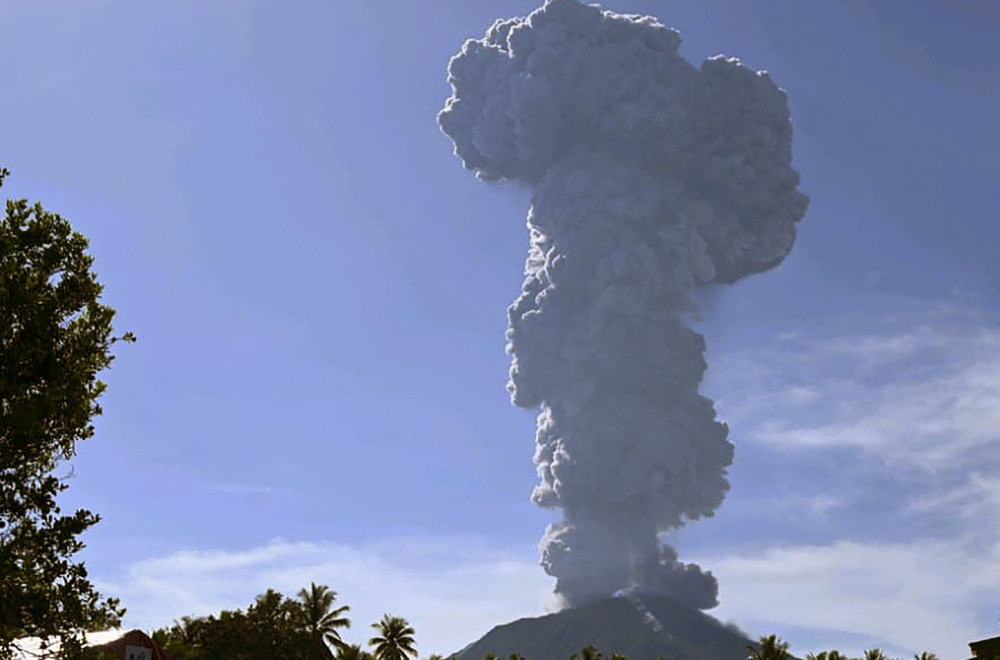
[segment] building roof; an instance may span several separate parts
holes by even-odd
[[[977,649],[985,649],[1000,645],[1000,636],[997,637],[989,638],[977,641],[969,642],[970,649],[976,650]]]
[[[996,637],[970,642],[969,645],[973,657],[968,660],[991,660],[1000,656],[1000,637]]]
[[[84,647],[108,651],[118,660],[143,660],[143,658],[127,658],[129,647],[151,649],[144,660],[172,660],[168,654],[146,634],[140,630],[130,630],[112,629],[110,630],[84,633]],[[43,655],[42,639],[37,637],[28,637],[15,640],[14,660],[36,660]],[[48,643],[43,653],[50,655],[59,651],[60,643],[56,638]]]
[[[109,652],[116,660],[172,660],[168,654],[146,634],[140,630],[130,630],[119,637],[101,644],[87,644],[88,648]],[[135,652],[140,649],[146,652]]]

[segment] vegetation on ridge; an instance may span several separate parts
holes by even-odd
[[[371,626],[378,633],[367,641],[370,651],[341,639],[339,629],[349,629],[348,606],[334,607],[337,593],[324,585],[311,584],[309,588],[300,590],[297,599],[290,599],[270,588],[245,610],[224,610],[218,614],[195,618],[184,617],[170,627],[155,630],[151,637],[176,660],[367,660],[416,660],[417,654],[414,629],[405,618],[388,614]],[[757,642],[746,645],[746,656],[732,660],[796,660],[789,651],[789,644],[774,634],[759,637]],[[570,655],[569,660],[677,660],[668,656],[649,658],[631,657],[617,651],[606,657],[603,651],[591,644]],[[880,648],[865,650],[862,658],[849,657],[836,649],[807,654],[804,660],[900,660],[887,657]],[[527,659],[515,651],[502,658],[493,653],[485,653],[481,660],[555,660],[551,659]],[[913,655],[913,660],[939,660],[936,654],[925,652]],[[423,660],[455,660],[458,656],[430,654]],[[316,631],[327,628],[330,633],[321,637]]]
[[[169,627],[155,630],[151,637],[175,660],[408,660],[416,656],[415,631],[405,618],[386,614],[381,621],[371,625],[379,634],[368,641],[371,651],[364,650],[360,645],[344,642],[340,630],[350,628],[349,605],[335,606],[337,593],[326,586],[313,583],[299,591],[296,599],[291,599],[272,589],[259,596],[244,610],[223,610],[219,614],[199,617],[184,617]]]

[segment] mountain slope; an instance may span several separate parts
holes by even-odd
[[[480,660],[489,652],[502,659],[513,653],[519,653],[529,660],[566,660],[586,645],[597,646],[607,657],[616,652],[624,653],[630,660],[654,660],[659,657],[669,657],[675,660],[740,660],[747,657],[746,646],[752,642],[739,631],[722,623],[698,610],[688,608],[666,598],[643,594],[630,594],[539,617],[522,619],[495,627],[480,639],[453,655],[452,660]]]

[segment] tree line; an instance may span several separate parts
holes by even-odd
[[[765,636],[761,636],[757,644],[747,647],[748,655],[746,660],[793,660],[788,648],[789,644],[781,639],[775,634]],[[818,653],[808,653],[805,660],[901,660],[888,657],[880,648],[873,648],[864,651],[863,658],[848,657],[837,650],[822,651]],[[935,654],[926,651],[914,655],[914,660],[939,660]]]
[[[387,614],[378,622],[370,624],[378,633],[368,640],[369,651],[358,644],[347,644],[339,632],[350,627],[350,621],[345,615],[349,610],[348,606],[333,607],[337,594],[328,587],[312,583],[309,588],[300,590],[296,599],[289,599],[271,588],[258,596],[245,612],[223,610],[218,616],[184,617],[170,627],[154,631],[151,638],[176,660],[410,660],[416,658],[415,631],[404,618]],[[759,637],[758,643],[747,645],[745,660],[794,660],[787,643],[774,634]],[[879,648],[864,650],[862,657],[849,657],[836,649],[807,654],[804,660],[901,660],[889,657]],[[569,660],[637,660],[620,653],[607,656],[595,646],[589,645],[570,656]],[[481,660],[526,660],[524,656],[515,652],[503,659],[492,653],[485,654]],[[926,651],[913,655],[913,660],[939,660],[935,654]],[[433,653],[424,660],[454,660],[455,656],[445,657]],[[654,660],[675,660],[661,655]]]
[[[154,631],[152,638],[176,660],[408,660],[417,656],[413,629],[405,619],[387,614],[371,627],[379,633],[367,641],[371,651],[364,650],[359,644],[346,644],[339,631],[350,627],[350,621],[344,614],[349,611],[349,606],[333,607],[337,593],[322,585],[311,584],[309,589],[300,589],[297,600],[290,599],[271,589],[258,596],[245,612],[223,610],[220,614],[196,618],[186,617],[172,626]],[[773,634],[760,637],[758,643],[747,645],[745,660],[794,660],[787,642]],[[837,650],[808,653],[804,660],[901,660],[886,656],[879,647],[865,650],[862,657],[850,657]],[[570,656],[569,660],[637,660],[620,653],[607,656],[595,646],[589,645]],[[515,652],[503,659],[492,653],[485,654],[481,660],[526,660],[524,656]],[[939,660],[935,654],[926,651],[913,656],[913,660]],[[445,657],[433,653],[424,660],[455,660],[455,656]],[[676,660],[662,655],[654,660]]]
[[[789,650],[789,644],[772,633],[771,635],[761,636],[756,644],[746,645],[747,655],[745,660],[795,660]],[[805,660],[901,660],[887,657],[879,647],[865,650],[862,658],[849,657],[837,650],[832,650],[806,654]],[[580,652],[572,654],[569,660],[648,660],[646,659],[633,659],[621,653],[615,653],[606,658],[603,652],[595,646],[589,645],[583,647]],[[940,660],[935,654],[925,651],[913,656],[914,660]],[[520,653],[510,653],[505,660],[526,660]],[[494,654],[486,653],[481,660],[503,660]],[[661,655],[654,660],[676,660]],[[433,656],[429,660],[440,660],[440,656]]]
[[[174,660],[409,660],[417,656],[414,628],[404,618],[387,614],[371,626],[376,632],[367,642],[370,651],[357,644],[348,644],[342,639],[341,630],[350,628],[349,606],[334,607],[337,594],[327,586],[311,583],[309,587],[299,591],[296,599],[289,598],[271,588],[259,596],[245,610],[223,610],[216,616],[184,617],[169,627],[155,630],[151,636]]]

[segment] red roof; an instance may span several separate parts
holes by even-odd
[[[127,656],[130,647],[149,649],[148,660],[173,660],[165,651],[141,630],[130,630],[117,639],[106,643],[88,647],[97,650],[107,651],[112,654],[116,660],[137,660]]]

